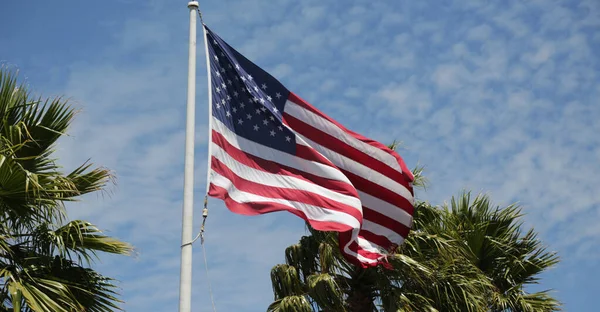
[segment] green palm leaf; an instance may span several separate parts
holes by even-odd
[[[102,190],[114,178],[106,168],[93,168],[91,163],[85,163],[68,174],[63,174],[53,158],[55,143],[65,134],[76,112],[62,98],[46,99],[32,99],[23,85],[18,86],[13,74],[0,67],[0,311],[112,311],[120,309],[117,288],[114,279],[103,276],[89,267],[100,252],[127,255],[133,250],[130,245],[105,235],[94,224],[81,220],[66,222],[65,202],[78,200],[81,195]]]
[[[472,199],[469,193],[464,193],[456,198],[452,198],[449,205],[438,207],[419,201],[416,206],[412,231],[402,246],[387,258],[391,270],[380,267],[361,269],[347,262],[339,250],[336,233],[316,231],[307,226],[310,235],[302,237],[299,242],[285,249],[286,264],[274,267],[272,272],[275,300],[267,311],[357,311],[361,312],[378,311],[537,311],[557,311],[561,304],[546,292],[528,293],[523,290],[526,285],[537,282],[539,274],[559,261],[555,253],[547,252],[533,230],[522,233],[521,210],[516,204],[502,208],[493,206],[487,196],[479,195]],[[416,180],[425,181],[422,175],[422,168],[417,168],[414,173]]]

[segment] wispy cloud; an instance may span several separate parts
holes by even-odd
[[[600,195],[594,190],[600,182],[600,147],[599,130],[600,66],[600,5],[595,1],[455,1],[441,5],[415,1],[388,2],[274,1],[201,2],[205,21],[230,44],[281,79],[290,89],[354,130],[381,141],[403,140],[402,154],[410,165],[424,164],[432,185],[418,197],[438,204],[465,188],[489,193],[499,205],[519,201],[525,208],[527,224],[541,230],[544,240],[561,253],[563,265],[548,275],[544,285],[558,289],[569,310],[586,310],[585,296],[592,296],[592,287],[574,290],[578,278],[600,278],[593,268],[598,255],[600,233],[594,222],[600,215]],[[54,57],[28,47],[34,31],[24,28],[22,36],[2,39],[15,50],[0,47],[2,58],[23,68],[37,90],[47,94],[67,94],[82,110],[69,136],[59,145],[61,162],[69,169],[89,158],[116,171],[118,182],[110,198],[87,197],[85,202],[70,207],[72,216],[90,219],[115,235],[135,244],[140,254],[134,259],[106,258],[100,269],[121,279],[127,311],[172,311],[177,307],[187,63],[187,10],[184,5],[159,0],[142,3],[129,1],[101,4],[96,13],[98,24],[84,28],[95,35],[84,36],[68,21],[75,12],[40,6],[46,12],[29,21],[27,5],[13,8],[26,24],[45,25],[52,19],[63,32],[36,30],[58,42],[46,41],[48,51],[64,51]],[[271,299],[269,275],[270,266],[283,261],[283,249],[303,235],[303,225],[298,218],[281,213],[257,217],[232,215],[220,202],[211,199],[207,233],[207,256],[219,311],[263,311]],[[202,42],[199,34],[197,108],[196,207],[201,208],[206,172],[206,86]],[[194,303],[200,311],[211,311],[199,244],[194,251]],[[79,44],[65,44],[61,37],[81,38]],[[195,226],[199,227],[200,213],[197,208]]]

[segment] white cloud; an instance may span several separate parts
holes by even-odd
[[[553,44],[549,42],[546,42],[539,47],[534,53],[529,53],[524,56],[524,60],[534,66],[537,66],[548,61],[552,56],[555,50]]]
[[[291,74],[292,74],[293,70],[290,65],[286,64],[277,64],[273,69],[268,71],[275,77],[276,77],[281,80],[285,79],[285,78]]]
[[[444,65],[439,65],[432,75],[432,79],[435,84],[442,90],[458,89],[464,87],[470,75],[469,71],[463,66],[459,64],[442,64]]]
[[[285,82],[288,87],[351,129],[386,143],[398,138],[407,145],[401,153],[409,165],[425,164],[432,187],[417,196],[437,204],[464,188],[488,192],[496,203],[506,204],[518,200],[524,205],[528,225],[534,225],[553,249],[558,249],[569,265],[587,257],[595,258],[600,234],[594,224],[600,213],[600,199],[595,187],[599,181],[600,141],[600,108],[595,104],[600,97],[597,28],[598,4],[594,1],[582,1],[578,6],[541,3],[459,1],[440,9],[423,2],[399,3],[365,3],[339,6],[329,2],[307,1],[236,1],[201,5],[208,25],[236,48]],[[174,6],[169,2],[157,1],[137,9],[135,18],[115,21],[102,27],[114,33],[111,41],[98,44],[98,54],[86,60],[56,62],[64,76],[54,82],[66,94],[83,107],[70,136],[61,141],[59,157],[68,169],[91,157],[93,161],[115,170],[119,179],[110,198],[87,197],[83,204],[69,206],[73,216],[87,218],[140,248],[138,259],[109,258],[100,268],[121,279],[128,311],[173,310],[177,304],[183,163],[183,141],[187,64],[187,14],[185,6]],[[263,311],[271,299],[269,268],[283,261],[283,250],[304,232],[299,218],[285,214],[250,217],[234,215],[213,198],[207,228],[207,248],[218,309],[222,311]],[[199,225],[206,170],[206,89],[203,48],[198,51],[196,159],[195,228]],[[209,312],[200,247],[194,247],[194,304]],[[567,276],[579,276],[570,269],[557,273],[554,285]],[[562,293],[573,294],[564,286]]]
[[[389,84],[378,91],[377,97],[384,100],[384,102],[373,100],[375,108],[382,108],[376,115],[378,117],[383,117],[388,116],[402,118],[423,118],[428,113],[432,106],[430,95],[419,87],[414,80],[410,80],[407,82],[399,85],[393,84]]]
[[[477,26],[470,29],[469,30],[467,34],[467,38],[473,40],[482,40],[480,41],[486,40],[489,38],[492,32],[492,28],[488,25],[486,24],[482,24]]]

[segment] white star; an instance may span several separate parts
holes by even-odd
[[[232,69],[232,68],[231,64],[227,64],[228,68],[231,69]]]
[[[283,131],[283,127],[282,126],[278,126],[278,129],[281,131]]]
[[[273,107],[273,111],[274,113],[278,113],[278,109],[275,107]]]
[[[270,101],[272,100],[272,97],[271,96],[267,96],[267,100]]]
[[[290,142],[291,140],[292,139],[288,136],[285,137],[285,138],[287,142]]]
[[[217,103],[216,106],[217,109],[219,109],[221,105]]]
[[[253,80],[253,77],[250,75],[248,75],[248,79],[251,80]]]
[[[252,117],[252,115],[248,114],[246,115],[248,120],[250,120]]]
[[[258,102],[260,100],[256,97],[254,97],[253,100],[254,102]]]
[[[231,113],[228,111],[226,111],[226,116],[229,117],[231,116]]]
[[[261,110],[260,112],[260,109],[256,109],[256,111],[255,111],[257,115],[260,114]]]
[[[228,94],[226,98],[228,101],[231,100],[231,98]]]
[[[238,124],[241,124],[239,125],[243,124],[243,120],[241,118],[239,119],[238,120]]]
[[[276,119],[272,116],[271,116],[268,118],[272,121],[273,121]]]
[[[222,52],[220,52],[220,55],[223,57],[226,55]]]
[[[242,109],[245,108],[245,104],[243,103],[241,103],[240,106]]]
[[[240,81],[239,80],[238,76],[234,76],[234,78],[236,81]]]
[[[233,94],[236,98],[237,97],[239,96],[239,93],[236,91],[234,91]]]
[[[266,101],[262,98],[260,98],[261,105],[262,104],[266,103],[264,102]]]
[[[268,125],[269,121],[265,119],[264,121],[263,119],[263,124],[266,125]]]
[[[214,59],[217,61],[220,59],[215,55],[214,54]]]
[[[222,90],[218,87],[216,87],[215,91],[218,92],[220,92]]]
[[[223,68],[221,68],[221,72],[224,73],[227,71]]]
[[[259,126],[258,125],[254,125],[254,127],[253,127],[255,131],[258,131],[259,130]]]
[[[240,67],[236,62],[235,67],[235,68],[239,70],[240,68]]]
[[[219,77],[221,76],[221,73],[217,71],[216,72],[216,76]]]
[[[233,82],[229,79],[228,78],[227,83],[230,85],[232,85]]]
[[[237,113],[237,108],[235,107],[232,108],[233,113]]]
[[[259,87],[255,86],[252,88],[257,92],[258,92],[258,88]]]
[[[245,91],[246,89],[248,93],[251,93],[253,91],[249,88],[245,88]]]
[[[264,91],[265,90],[268,88],[266,84],[263,83],[261,87]]]
[[[264,107],[259,108],[264,112],[266,111],[266,108]]]
[[[280,93],[276,93],[276,97],[279,99],[282,95]]]
[[[221,85],[223,88],[224,90],[226,88],[226,84],[223,82]]]
[[[221,102],[223,104],[227,103],[226,102],[225,99],[222,99]]]
[[[213,42],[216,46],[218,44],[217,41],[213,39]]]
[[[271,130],[270,133],[270,135],[274,137],[275,135],[275,131]]]

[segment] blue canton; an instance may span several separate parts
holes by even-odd
[[[208,50],[210,61],[212,85],[212,114],[237,135],[266,146],[291,154],[295,154],[296,148],[296,141],[294,133],[282,124],[282,113],[290,92],[276,79],[239,53],[211,31],[208,27],[204,26],[207,30]]]

